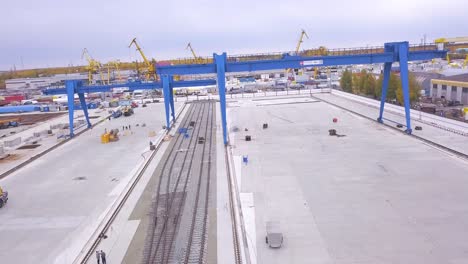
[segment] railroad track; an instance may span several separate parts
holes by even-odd
[[[181,131],[174,142],[161,168],[159,180],[156,190],[156,196],[150,215],[152,219],[148,228],[143,259],[143,263],[204,263],[206,254],[206,237],[211,169],[213,150],[213,131],[215,127],[214,110],[215,103],[211,101],[203,101],[192,104],[187,117],[180,128],[187,128],[187,132]]]

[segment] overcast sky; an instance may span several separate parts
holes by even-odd
[[[0,29],[0,70],[10,70],[15,64],[17,69],[28,68],[86,64],[81,58],[82,49],[86,47],[94,58],[103,62],[114,59],[128,61],[140,58],[133,48],[129,50],[128,45],[132,38],[136,37],[148,57],[159,59],[190,57],[190,52],[184,48],[189,41],[200,56],[212,56],[213,52],[226,52],[234,54],[284,51],[294,50],[302,27],[310,37],[302,44],[304,49],[317,47],[321,45],[331,48],[357,47],[369,45],[381,45],[385,42],[407,40],[411,43],[420,43],[425,33],[429,42],[439,37],[468,36],[468,0],[330,0],[326,1],[300,0],[181,0],[72,0],[16,0],[1,2]]]

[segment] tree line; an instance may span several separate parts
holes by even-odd
[[[345,70],[342,75],[340,82],[340,85],[343,91],[374,98],[375,99],[380,99],[381,95],[383,75],[379,75],[377,79],[375,75],[364,70],[359,73],[352,73],[351,71]],[[390,76],[389,84],[387,94],[387,100],[394,100],[396,99],[399,104],[403,104],[403,96],[400,76],[392,72]],[[414,76],[410,73],[409,77],[410,95],[410,101],[414,102],[418,101],[420,93],[421,87],[417,82]]]

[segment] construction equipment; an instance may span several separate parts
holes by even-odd
[[[466,57],[464,61],[463,68],[466,68],[468,63],[468,55],[466,55]]]
[[[304,36],[308,39],[309,37],[304,29],[302,29],[301,32],[301,34],[295,50],[295,55],[298,55],[298,53],[300,49],[300,47],[303,42]],[[290,73],[292,69],[287,69],[287,71],[286,71],[289,76],[289,72]],[[295,78],[295,74],[293,72],[293,74]]]
[[[102,67],[101,63],[94,59],[89,53],[86,47],[85,49],[84,47],[81,58],[86,58],[88,64],[86,67],[86,68],[88,71],[88,80],[91,85],[93,78],[93,73],[97,73],[98,71],[100,74],[101,80],[104,84],[104,79],[101,71]]]
[[[149,80],[154,79],[152,80],[157,80],[156,70],[155,65],[155,61],[150,62],[147,58],[139,45],[136,40],[136,38],[134,38],[129,45],[129,48],[134,44],[137,50],[138,50],[140,54],[143,59],[147,69],[145,75],[146,75],[146,79]]]
[[[122,115],[122,111],[119,109],[117,110],[112,112],[112,116],[113,118],[117,118],[121,116]]]
[[[109,85],[110,83],[110,72],[111,68],[117,71],[118,78],[117,78],[120,83],[122,80],[120,72],[120,66],[119,68],[120,61],[118,60],[114,60],[116,61],[109,61],[106,65],[108,70],[107,81]]]
[[[296,47],[295,53],[297,54],[299,52],[301,44],[303,43],[303,41],[304,35],[308,40],[309,38],[309,37],[304,29],[302,29],[300,37]]]
[[[3,190],[0,186],[0,208],[1,208],[7,203],[8,199],[8,193],[7,191],[3,191]]]
[[[107,132],[107,130],[105,130],[104,134],[101,135],[101,143],[105,144],[111,142],[115,142],[119,140],[119,135],[118,137],[119,130],[117,129],[113,129],[109,131],[111,132]]]
[[[195,63],[198,63],[199,61],[199,59],[196,54],[192,46],[191,47],[191,43],[189,42],[186,47],[186,49],[190,49],[191,52],[195,60]]]
[[[130,116],[134,114],[134,111],[132,107],[128,106],[127,106],[125,107],[124,107],[122,111],[124,116]]]

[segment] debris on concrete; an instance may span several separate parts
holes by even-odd
[[[330,129],[329,131],[329,135],[331,136],[344,137],[347,135],[337,134],[337,131],[334,129]]]

